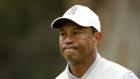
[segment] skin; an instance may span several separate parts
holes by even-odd
[[[97,46],[102,36],[101,32],[96,32],[93,34],[92,35],[91,27],[83,27],[69,20],[68,20],[64,21],[64,22],[60,28],[60,34],[59,41],[60,51],[62,55],[69,63],[71,73],[77,77],[81,78],[85,73],[91,65],[92,65],[96,58],[97,52]]]

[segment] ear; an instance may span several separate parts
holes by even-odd
[[[102,32],[95,32],[93,36],[93,45],[96,46],[97,46],[100,41],[102,36]]]

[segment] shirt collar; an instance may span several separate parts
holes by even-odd
[[[80,78],[77,77],[72,74],[69,69],[69,64],[67,64],[66,70],[68,75],[70,79],[86,79],[90,73],[91,73],[98,63],[100,61],[101,57],[99,53],[97,53],[97,56],[94,62],[93,63],[83,76]]]

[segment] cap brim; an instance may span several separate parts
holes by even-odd
[[[68,18],[62,17],[60,17],[56,19],[52,22],[51,27],[54,28],[60,28],[62,24],[64,21],[64,20],[68,20],[72,21],[81,26],[85,27],[89,27],[92,26],[88,24],[84,24],[84,22],[76,21],[78,20],[73,19],[66,17]]]
[[[51,27],[54,28],[60,28],[64,20],[66,20],[68,18],[60,17],[56,19],[52,22]]]

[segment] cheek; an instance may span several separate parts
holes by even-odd
[[[92,40],[90,39],[86,39],[88,38],[81,40],[78,41],[79,43],[80,52],[82,53],[83,52],[87,52],[91,50],[93,46],[92,44]]]
[[[63,54],[63,42],[61,41],[59,41],[59,46],[61,54]]]

